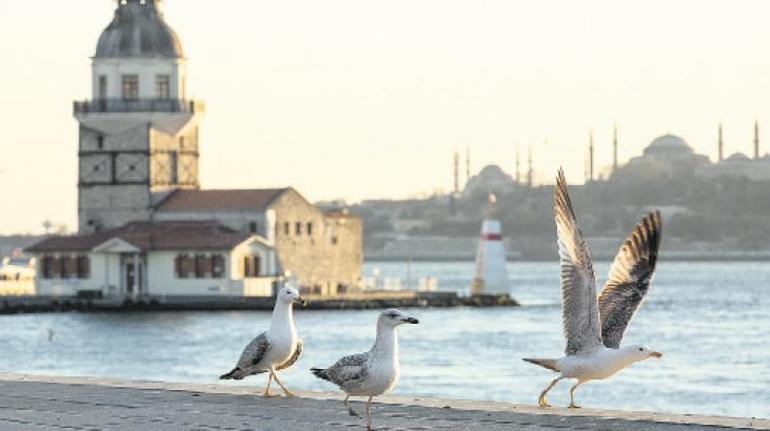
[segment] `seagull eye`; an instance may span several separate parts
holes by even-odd
[[[645,349],[641,347],[638,349],[640,352],[644,350]]]

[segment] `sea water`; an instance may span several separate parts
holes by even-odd
[[[661,262],[648,297],[632,322],[623,343],[644,344],[665,354],[661,360],[652,359],[634,365],[608,380],[588,383],[576,391],[577,402],[585,407],[746,416],[770,417],[770,263]],[[218,383],[217,377],[232,368],[247,342],[269,326],[270,312],[235,311],[231,312],[90,313],[34,314],[0,316],[0,372],[123,378],[179,382]],[[420,320],[420,325],[400,328],[401,381],[394,393],[405,395],[503,401],[534,404],[538,395],[554,376],[550,371],[520,361],[522,357],[560,357],[563,353],[558,264],[552,263],[510,263],[511,292],[524,306],[512,308],[405,309]],[[310,375],[309,368],[327,366],[343,355],[368,350],[373,340],[377,311],[310,311],[298,309],[294,317],[306,351],[294,367],[281,373],[283,382],[293,390],[334,390],[333,386]],[[429,276],[438,278],[439,289],[466,291],[471,283],[473,263],[366,263],[365,273],[414,280]],[[567,405],[569,383],[563,382],[549,394],[553,405]],[[266,377],[257,376],[230,384],[255,386],[255,393],[262,390]],[[609,264],[596,264],[601,284]]]

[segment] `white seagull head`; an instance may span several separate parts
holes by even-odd
[[[418,319],[409,316],[397,309],[388,309],[381,313],[378,319],[378,324],[394,328],[403,324],[417,324],[419,323]]]
[[[660,352],[653,350],[646,346],[642,345],[633,345],[620,348],[625,351],[626,355],[634,362],[640,361],[651,358],[660,358],[663,356]]]
[[[306,306],[306,301],[300,296],[299,291],[295,288],[290,286],[286,286],[281,288],[278,292],[277,296],[277,300],[287,304],[299,303]]]

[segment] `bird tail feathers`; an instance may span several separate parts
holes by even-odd
[[[521,358],[525,361],[557,372],[561,372],[558,366],[557,360],[553,359],[531,358]]]
[[[317,377],[324,380],[330,381],[330,379],[328,375],[327,374],[325,369],[315,368],[311,368],[311,372]]]
[[[242,368],[236,367],[234,369],[227,373],[220,376],[220,380],[227,380],[229,379],[240,380],[244,377],[240,375],[241,369]]]

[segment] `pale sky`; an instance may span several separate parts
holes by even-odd
[[[191,93],[208,104],[201,128],[201,181],[204,188],[252,188],[293,185],[312,200],[343,198],[349,201],[380,197],[397,198],[451,187],[453,150],[471,148],[473,170],[494,162],[513,173],[516,145],[534,144],[535,170],[546,180],[563,164],[571,181],[582,182],[587,132],[594,129],[599,166],[610,164],[612,123],[619,123],[621,161],[638,154],[650,140],[669,131],[682,136],[699,152],[715,157],[717,123],[724,122],[727,153],[751,151],[752,122],[757,118],[764,130],[763,152],[770,149],[770,1],[645,0],[526,1],[522,0],[280,0],[165,0],[166,19],[179,34],[189,61]],[[41,231],[44,218],[76,227],[77,197],[77,124],[71,113],[72,100],[90,98],[90,62],[99,34],[112,18],[113,4],[108,0],[2,1],[0,10],[0,233]]]

